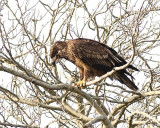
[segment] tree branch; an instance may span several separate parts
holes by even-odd
[[[102,115],[101,117],[101,115],[97,117],[85,124],[84,127],[85,128],[91,127],[93,124],[104,120],[106,119],[105,116]]]
[[[135,111],[129,116],[128,120],[129,124],[129,128],[132,128],[132,121],[135,114],[138,114],[139,116],[139,114],[145,117],[147,117],[147,118],[155,123],[160,127],[160,120],[158,120],[155,118],[144,112],[139,111]]]
[[[105,114],[100,106],[87,94],[81,90],[75,87],[65,84],[52,85],[43,81],[38,80],[34,78],[30,77],[27,75],[21,72],[16,71],[1,65],[0,66],[0,71],[4,71],[19,77],[25,79],[25,80],[35,84],[42,87],[49,89],[58,90],[65,89],[63,90],[68,90],[72,92],[74,92],[80,95],[86,99],[87,100],[88,100],[91,105],[94,106],[95,110],[101,115],[104,115],[106,118],[103,122],[106,127],[109,128],[113,128],[113,127],[110,121],[108,119],[106,114],[105,116]]]

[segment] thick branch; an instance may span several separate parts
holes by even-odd
[[[132,126],[132,121],[135,114],[139,114],[145,117],[147,117],[147,118],[155,123],[157,123],[158,126],[160,126],[160,120],[158,120],[155,118],[151,116],[144,112],[136,111],[132,113],[129,118],[129,128],[133,127]]]
[[[91,126],[95,123],[105,120],[105,116],[99,116],[95,118],[89,122],[85,124],[84,128],[87,128]]]
[[[25,79],[25,80],[40,86],[48,89],[59,90],[63,90],[61,89],[72,91],[70,92],[74,92],[78,94],[87,99],[92,106],[94,106],[95,110],[101,115],[104,115],[106,118],[103,122],[106,127],[109,128],[113,128],[113,127],[110,121],[108,119],[106,114],[105,116],[105,114],[100,106],[87,94],[81,90],[75,87],[65,84],[52,85],[43,81],[38,80],[34,78],[30,77],[27,75],[21,72],[15,71],[14,70],[1,65],[0,66],[0,71],[4,71],[19,77]]]
[[[151,91],[149,92],[142,92],[144,93],[140,95],[136,95],[132,96],[124,101],[124,104],[117,105],[110,115],[113,116],[118,112],[116,111],[118,111],[122,108],[127,106],[133,103],[143,99],[149,96],[160,95],[160,91]]]
[[[2,123],[0,120],[0,125],[7,127],[12,127],[19,128],[17,127],[24,128],[39,128],[35,126],[20,125],[15,124],[11,123],[13,124],[9,123]]]
[[[62,99],[62,104],[65,109],[70,113],[72,114],[70,115],[73,115],[81,120],[81,119],[86,122],[90,121],[92,118],[90,118],[81,113],[76,111],[68,105],[65,101],[66,100],[65,97]]]
[[[15,97],[13,97],[8,98],[7,96],[1,95],[0,96],[1,99],[10,100],[10,98],[12,98],[13,101],[25,104],[33,106],[37,106],[48,109],[55,110],[63,111],[62,108],[58,107],[56,107],[48,105],[38,102],[39,101],[24,98],[17,97],[19,98]]]

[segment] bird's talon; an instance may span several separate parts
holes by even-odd
[[[80,81],[76,83],[75,83],[72,85],[82,88],[80,89],[84,89],[86,85],[86,83],[83,79],[82,81]]]
[[[77,83],[74,83],[73,86],[77,86]]]

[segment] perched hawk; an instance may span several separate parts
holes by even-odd
[[[114,67],[118,67],[123,65],[127,63],[121,56],[119,56],[117,52],[113,49],[109,47],[108,46],[93,40],[81,38],[70,40],[66,41],[57,41],[52,47],[50,53],[50,54],[51,59],[52,57],[53,65],[55,65],[55,61],[60,58],[64,58],[69,61],[73,63],[79,68],[80,76],[80,81],[74,84],[80,86],[82,89],[84,85],[85,86],[87,79],[92,78],[96,76],[101,76],[112,70]],[[137,90],[138,89],[134,82],[130,80],[127,76],[128,75],[132,78],[134,77],[125,69],[122,70],[117,71],[112,75],[110,77],[111,79],[115,79],[124,84],[128,87],[133,90]],[[138,69],[131,65],[130,65],[126,68],[129,68],[138,71]]]

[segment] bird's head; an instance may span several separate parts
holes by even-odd
[[[53,66],[55,66],[56,62],[57,59],[62,58],[63,58],[62,54],[63,56],[63,49],[65,48],[66,44],[66,43],[62,41],[58,41],[54,43],[50,50],[50,58],[51,56]]]

